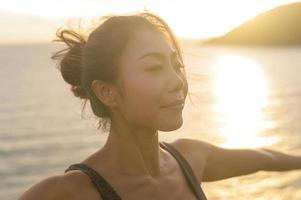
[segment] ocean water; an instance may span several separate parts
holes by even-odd
[[[188,137],[203,140],[225,148],[256,148],[263,147],[301,156],[301,48],[245,48],[223,47],[203,47],[192,41],[183,41],[182,46],[189,84],[189,95],[183,113],[184,123],[181,129],[173,132],[160,133],[160,140],[171,141],[181,137]],[[60,174],[71,164],[79,162],[102,146],[106,139],[106,134],[97,129],[97,118],[93,116],[88,103],[82,119],[81,113],[83,102],[73,96],[68,85],[63,80],[53,61],[50,60],[51,53],[58,48],[48,44],[38,45],[14,45],[0,46],[0,60],[1,64],[0,77],[0,162],[0,199],[12,200],[17,198],[32,185],[49,176]],[[282,172],[266,172],[262,171],[252,174],[214,182],[203,182],[202,186],[209,200],[237,199],[276,200],[284,200],[301,199],[301,170]]]

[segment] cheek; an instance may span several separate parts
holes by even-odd
[[[124,88],[125,110],[124,110],[131,121],[134,120],[140,121],[141,123],[145,122],[149,123],[155,119],[159,111],[161,105],[163,94],[163,89],[161,85],[157,82],[151,79],[144,77],[139,77],[127,77],[124,83]]]

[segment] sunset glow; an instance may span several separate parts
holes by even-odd
[[[267,98],[268,92],[268,86],[266,80],[266,78],[259,65],[251,60],[237,55],[225,55],[219,59],[216,68],[216,81],[214,89],[215,95],[218,101],[215,107],[216,111],[222,116],[222,127],[220,131],[223,138],[225,138],[226,142],[223,146],[232,147],[257,147],[275,143],[278,138],[268,138],[260,137],[259,133],[264,130],[273,126],[273,123],[264,118],[263,108],[268,104]]]
[[[65,23],[68,18],[76,18],[81,17],[87,19],[97,18],[104,15],[134,12],[148,10],[157,14],[167,21],[178,37],[191,38],[207,38],[221,35],[244,22],[261,13],[275,7],[286,3],[295,2],[291,0],[270,0],[262,1],[258,0],[246,1],[233,0],[221,1],[214,0],[210,1],[194,1],[190,0],[184,1],[163,1],[155,0],[151,1],[145,0],[137,0],[119,1],[113,0],[109,1],[99,0],[78,0],[74,1],[68,0],[61,0],[60,2],[45,0],[46,1],[30,0],[25,1],[11,0],[0,0],[0,12],[4,16],[1,18],[6,20],[3,24],[7,26],[0,38],[3,41],[5,37],[13,39],[10,33],[14,32],[14,37],[21,40],[20,36],[27,40],[41,39],[45,40],[47,35],[52,35],[57,28]],[[40,31],[36,27],[36,23],[31,23],[37,20],[41,22]],[[11,13],[9,16],[1,12]],[[43,22],[44,20],[48,21],[49,25]],[[30,17],[25,19],[22,15]],[[30,31],[34,28],[34,32]]]

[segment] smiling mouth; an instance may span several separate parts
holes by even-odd
[[[178,100],[176,101],[175,101],[166,105],[162,106],[164,108],[169,108],[182,109],[184,106],[184,100]]]
[[[165,108],[178,110],[182,110],[184,108],[184,104],[180,104],[172,106],[165,107]]]

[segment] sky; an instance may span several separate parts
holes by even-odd
[[[177,36],[183,38],[191,38],[200,39],[213,37],[224,34],[240,24],[265,11],[284,4],[301,1],[291,0],[194,0],[105,0],[62,0],[58,1],[50,0],[0,0],[0,23],[1,27],[0,38],[0,43],[16,43],[21,42],[26,43],[51,41],[57,28],[65,24],[68,19],[81,17],[87,19],[98,17],[108,14],[119,14],[140,11],[146,9],[157,14],[165,20],[171,27]]]

